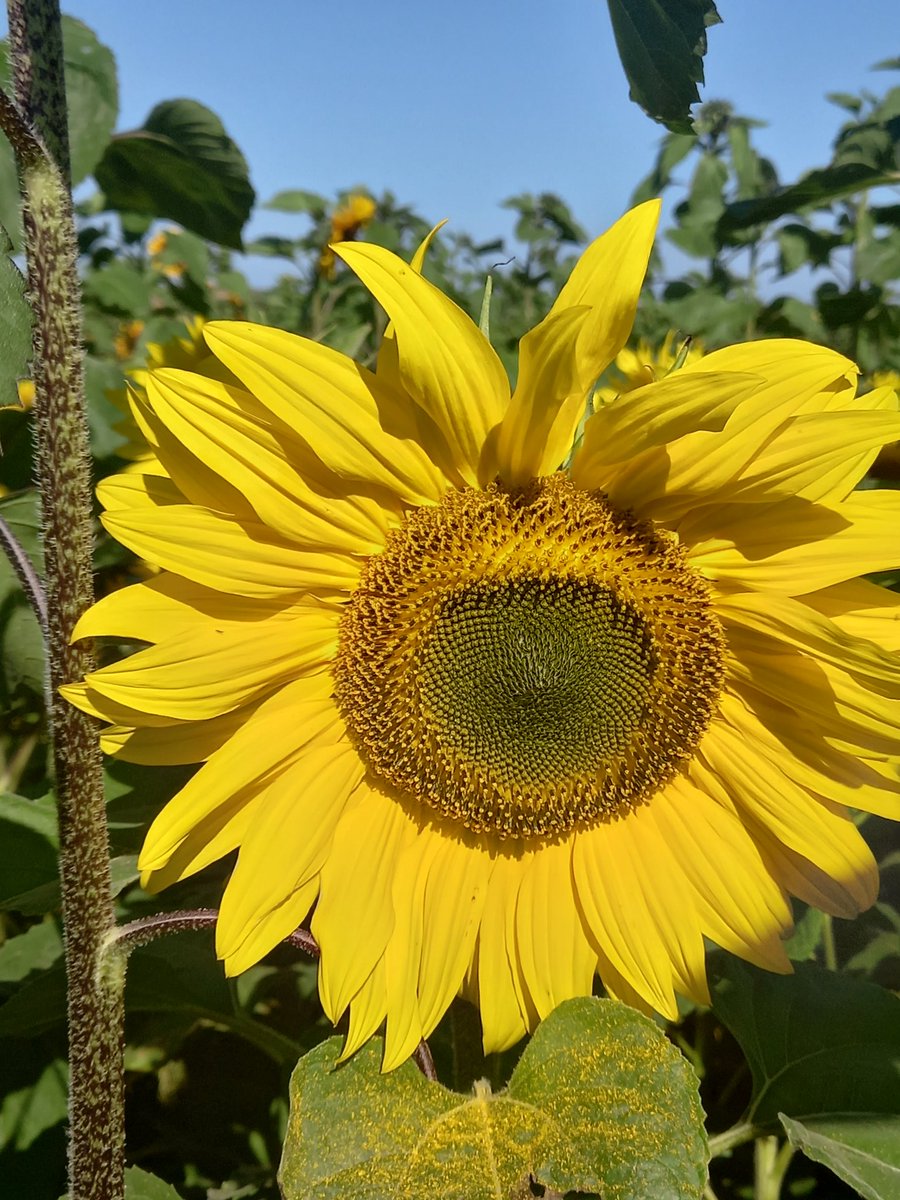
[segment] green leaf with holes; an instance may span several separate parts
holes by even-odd
[[[607,0],[619,55],[628,80],[630,97],[652,118],[678,133],[692,133],[690,107],[699,100],[698,83],[704,82],[703,59],[707,49],[706,28],[721,21],[712,0]]]
[[[526,1048],[506,1090],[495,1095],[484,1082],[466,1097],[426,1080],[410,1061],[389,1074],[380,1074],[381,1042],[374,1038],[347,1062],[339,1065],[340,1039],[329,1039],[300,1061],[291,1080],[291,1112],[279,1177],[285,1200],[369,1200],[388,1195],[397,1200],[461,1197],[471,1200],[532,1195],[532,1183],[561,1194],[572,1191],[603,1195],[604,1200],[632,1200],[645,1196],[673,1200],[701,1197],[706,1178],[706,1143],[696,1081],[688,1064],[651,1021],[616,1001],[582,998],[564,1003],[541,1025]]]

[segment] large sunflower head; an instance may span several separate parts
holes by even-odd
[[[106,720],[105,749],[135,763],[203,765],[151,825],[141,858],[145,887],[159,889],[237,850],[218,920],[217,946],[230,974],[246,969],[308,917],[321,950],[320,998],[334,1021],[349,1008],[348,1054],[386,1021],[385,1067],[404,1060],[460,991],[480,1005],[486,1050],[509,1047],[561,1000],[591,991],[597,972],[611,994],[673,1017],[677,992],[705,1000],[704,939],[777,972],[789,969],[781,940],[790,924],[789,893],[845,917],[872,903],[878,877],[849,809],[898,815],[898,598],[856,577],[895,565],[900,493],[855,489],[882,444],[900,438],[897,396],[886,387],[855,397],[856,367],[826,348],[781,339],[720,350],[620,396],[584,420],[594,383],[626,342],[647,262],[659,206],[637,207],[587,249],[545,319],[522,338],[514,391],[492,347],[467,315],[409,265],[375,245],[335,246],[391,318],[374,373],[314,341],[246,323],[210,323],[203,332],[222,372],[155,371],[133,408],[161,467],[108,479],[100,488],[108,531],[163,572],[102,600],[82,619],[77,634],[134,637],[149,646],[65,689],[72,702]]]

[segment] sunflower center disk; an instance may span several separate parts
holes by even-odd
[[[559,475],[512,494],[496,489],[452,493],[438,507],[413,510],[382,553],[369,560],[344,615],[335,674],[335,695],[349,732],[371,770],[414,805],[423,804],[472,831],[507,838],[545,837],[610,818],[650,798],[693,753],[715,710],[723,675],[723,638],[705,582],[688,565],[672,537],[611,507],[602,495],[580,492]]]

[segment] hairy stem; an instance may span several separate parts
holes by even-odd
[[[0,101],[0,124],[14,146],[23,198],[28,295],[34,314],[33,351],[35,437],[46,573],[49,726],[52,738],[60,838],[60,866],[67,968],[70,1077],[69,1114],[69,1200],[121,1200],[124,1191],[123,1034],[124,955],[102,955],[114,922],[100,756],[94,721],[60,699],[59,685],[80,679],[94,666],[89,649],[69,644],[76,620],[93,600],[92,581],[89,447],[84,395],[79,285],[76,270],[77,246],[70,191],[61,25],[57,0],[7,0],[16,104]]]

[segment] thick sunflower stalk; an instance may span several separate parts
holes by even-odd
[[[73,1200],[115,1200],[123,1194],[122,972],[119,958],[104,953],[114,923],[101,765],[93,722],[60,699],[58,688],[93,667],[89,644],[70,644],[74,624],[92,599],[89,449],[84,397],[81,321],[76,261],[77,246],[71,202],[61,22],[57,0],[9,0],[9,18],[15,98],[0,94],[0,122],[15,151],[23,200],[28,294],[33,312],[33,358],[36,453],[46,571],[46,626],[49,687],[48,704],[58,806],[61,876],[67,964],[70,1094],[69,1197]]]

